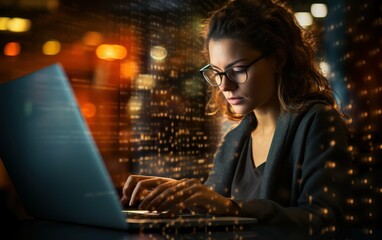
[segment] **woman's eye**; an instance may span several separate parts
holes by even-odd
[[[233,67],[232,70],[235,74],[244,73],[245,72],[245,68],[241,67]]]

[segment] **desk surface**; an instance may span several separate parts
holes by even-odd
[[[106,239],[111,240],[140,239],[190,239],[194,240],[203,239],[268,239],[266,240],[279,239],[286,240],[291,239],[295,240],[318,239],[337,239],[329,234],[322,236],[311,236],[300,229],[295,229],[272,226],[260,225],[246,226],[226,227],[183,229],[168,229],[160,231],[125,231],[94,227],[72,224],[46,221],[36,220],[23,220],[16,223],[12,229],[9,228],[7,232],[13,237],[8,239],[33,240],[38,240],[53,239],[57,240],[64,239],[69,239],[74,240],[79,239],[83,240],[88,239]],[[353,229],[351,236],[343,240],[367,240],[382,239],[380,232],[374,231],[371,235],[367,233],[362,229]],[[0,233],[3,237],[4,232]]]

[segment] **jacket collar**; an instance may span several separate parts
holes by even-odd
[[[275,182],[281,171],[282,164],[281,163],[286,155],[286,150],[289,149],[290,145],[292,141],[288,141],[288,135],[290,138],[291,132],[290,124],[291,125],[292,114],[286,113],[281,113],[278,119],[274,135],[271,144],[264,169],[262,182],[259,195],[259,198],[269,198]]]

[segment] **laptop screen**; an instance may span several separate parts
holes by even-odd
[[[0,155],[27,213],[33,217],[98,225],[125,226],[118,195],[105,166],[101,156],[77,105],[71,86],[60,64],[55,64],[7,83],[0,85]]]

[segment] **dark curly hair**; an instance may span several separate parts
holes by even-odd
[[[208,46],[211,39],[216,40],[224,38],[229,38],[247,42],[249,45],[263,53],[273,53],[277,54],[278,50],[282,50],[285,54],[285,63],[279,74],[277,85],[277,95],[283,111],[296,112],[305,110],[310,100],[315,99],[323,100],[337,109],[338,108],[327,78],[322,73],[317,62],[316,56],[317,48],[314,38],[301,27],[295,18],[290,8],[278,1],[264,0],[230,0],[221,8],[213,12],[205,21],[202,33],[205,44],[205,52],[208,57]],[[243,116],[235,113],[229,103],[225,100],[223,95],[219,88],[211,87],[210,98],[206,106],[207,113],[212,114],[222,111],[230,120],[241,120]]]

